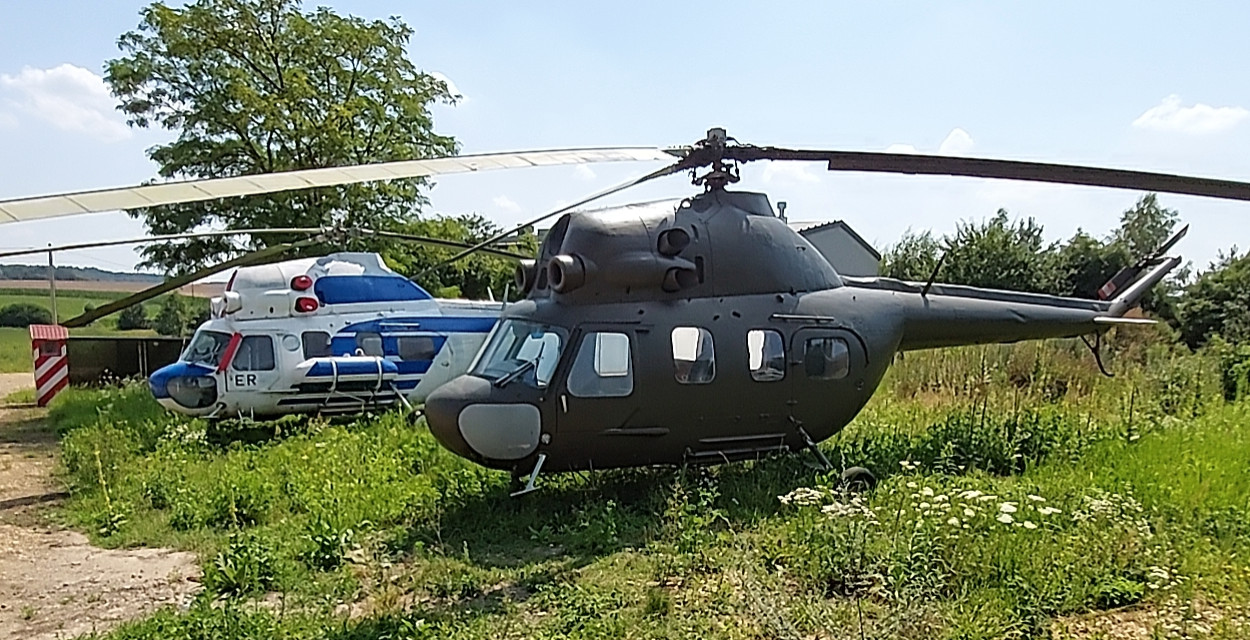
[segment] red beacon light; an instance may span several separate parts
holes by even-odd
[[[306,275],[298,275],[293,278],[290,283],[291,288],[296,291],[306,291],[313,285],[313,279]]]
[[[303,313],[308,313],[316,311],[319,307],[319,303],[317,299],[310,297],[300,297],[296,300],[295,305],[296,311]]]

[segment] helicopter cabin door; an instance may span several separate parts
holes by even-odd
[[[225,387],[228,392],[261,392],[269,390],[279,378],[280,372],[277,367],[276,346],[274,336],[267,334],[241,335],[236,334],[238,341],[228,367],[225,371]]]
[[[603,452],[603,438],[631,426],[627,423],[637,410],[638,392],[635,371],[638,354],[637,325],[596,324],[580,326],[570,344],[571,352],[566,376],[555,405],[558,429],[555,436],[563,441],[563,447],[572,447],[577,451],[596,451],[594,465],[613,466],[630,462],[616,459],[617,454],[625,455],[631,447],[616,447]]]
[[[820,440],[826,438],[842,426],[857,412],[861,404],[858,400],[866,367],[866,358],[861,340],[852,332],[845,329],[806,327],[794,331],[788,356],[791,415],[813,439]]]

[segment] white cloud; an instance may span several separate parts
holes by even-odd
[[[467,102],[468,98],[461,93],[457,86],[449,77],[442,73],[437,71],[432,71],[427,74],[444,83],[452,97],[461,103]]]
[[[886,153],[905,154],[920,154],[919,150],[914,145],[908,144],[895,143],[888,146],[885,150]]]
[[[938,152],[941,155],[965,155],[972,151],[974,146],[974,142],[972,138],[967,132],[960,128],[954,128],[943,141],[939,147]]]
[[[1132,123],[1133,127],[1141,129],[1192,134],[1203,134],[1219,132],[1232,128],[1250,115],[1250,110],[1240,107],[1213,107],[1207,104],[1197,103],[1191,106],[1183,106],[1180,96],[1174,94],[1166,97],[1157,105],[1147,110]]]
[[[503,195],[493,197],[492,201],[497,208],[506,213],[518,213],[523,210],[520,205],[508,197]]]
[[[587,165],[583,164],[580,164],[575,166],[574,172],[577,178],[584,181],[589,181],[593,180],[597,177],[594,171]]]
[[[18,122],[17,118],[11,114],[1,111],[0,112],[0,129],[16,128]]]
[[[0,87],[9,97],[8,102],[22,113],[47,121],[61,130],[84,133],[104,142],[114,142],[130,137],[131,132],[121,120],[115,109],[117,103],[110,94],[102,78],[89,70],[68,63],[49,69],[25,67],[15,76],[0,73]]]
[[[772,161],[767,164],[762,174],[762,180],[766,183],[780,182],[801,183],[815,183],[819,181],[819,177],[809,172],[811,164],[791,161]]]

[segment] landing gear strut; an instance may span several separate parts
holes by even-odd
[[[820,464],[824,471],[832,471],[834,467],[825,455],[819,449],[816,443],[812,440],[810,436],[801,425],[796,425],[797,432],[802,436],[806,448],[813,453],[815,457],[819,460]]]
[[[543,465],[546,459],[546,454],[540,453],[537,458],[534,468],[530,473],[527,481],[522,488],[510,492],[510,497],[516,497],[530,493],[537,490],[536,484],[536,480],[540,473]],[[520,484],[521,475],[517,475],[513,477],[513,486]]]

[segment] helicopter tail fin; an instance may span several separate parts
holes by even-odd
[[[1129,310],[1138,304],[1147,292],[1156,285],[1171,271],[1181,263],[1180,257],[1170,257],[1162,260],[1121,292],[1120,294],[1110,301],[1108,315],[1112,317],[1121,317]]]

